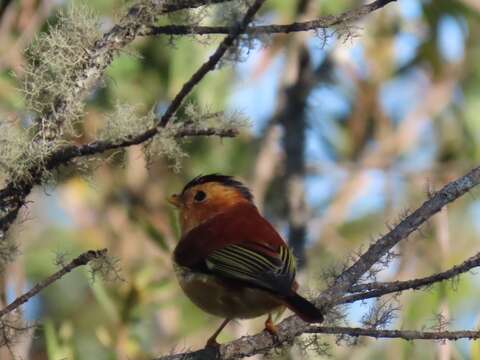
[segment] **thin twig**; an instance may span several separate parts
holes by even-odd
[[[300,22],[296,22],[288,24],[275,24],[255,26],[248,27],[245,31],[246,34],[275,34],[282,33],[286,34],[294,32],[302,32],[328,28],[356,21],[365,15],[382,7],[389,3],[397,0],[378,0],[368,4],[364,5],[356,9],[350,10],[338,15],[331,15],[320,17],[314,20]],[[175,35],[197,35],[220,34],[229,34],[233,28],[229,26],[225,26],[167,25],[163,26],[150,26],[138,35],[142,36]]]
[[[456,340],[463,339],[476,340],[480,339],[480,331],[467,330],[457,331],[426,331],[404,330],[387,330],[363,328],[337,327],[313,326],[307,329],[304,333],[317,334],[348,335],[346,336],[357,337],[390,338],[408,340]]]
[[[236,137],[239,133],[238,129],[231,128],[229,129],[204,128],[202,129],[194,128],[190,128],[186,127],[188,128],[180,129],[175,135],[176,138],[192,137],[203,136],[214,136],[222,138],[231,138]]]
[[[151,2],[158,3],[162,6],[164,12],[171,12],[189,9],[192,9],[207,5],[211,5],[224,3],[234,1],[232,0],[183,0],[155,1],[155,0]]]
[[[228,49],[233,45],[235,40],[240,34],[244,32],[248,25],[253,19],[254,16],[263,4],[265,0],[256,0],[247,10],[241,22],[231,29],[229,33],[219,45],[214,53],[210,57],[192,76],[182,87],[170,104],[169,106],[159,121],[159,127],[165,127],[176,110],[178,109],[185,98],[191,91],[204,77],[208,73],[213,70]]]
[[[0,318],[14,310],[28,301],[42,290],[61,278],[66,274],[70,272],[77,267],[86,265],[93,260],[105,257],[108,249],[103,249],[99,250],[91,250],[83,253],[74,259],[69,263],[56,272],[37,284],[27,292],[17,298],[0,311]]]
[[[480,266],[480,253],[478,253],[460,264],[453,267],[443,272],[437,273],[426,277],[404,281],[384,282],[378,282],[355,285],[351,288],[351,292],[358,292],[358,293],[342,297],[337,303],[338,304],[350,303],[356,301],[371,298],[376,298],[387,294],[400,292],[406,290],[413,289],[417,289],[431,285],[435,283],[451,279],[461,274]]]

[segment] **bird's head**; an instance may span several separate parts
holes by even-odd
[[[231,207],[243,203],[253,203],[253,197],[249,189],[244,185],[230,176],[215,174],[210,174],[196,177],[185,185],[181,193],[172,195],[169,200],[180,212],[180,222],[183,235],[200,224],[216,215],[225,211]]]

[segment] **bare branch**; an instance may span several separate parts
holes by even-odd
[[[13,301],[4,308],[0,310],[0,318],[16,309],[28,301],[42,290],[61,278],[75,268],[86,265],[91,261],[97,259],[104,258],[107,252],[106,248],[101,250],[90,250],[82,254],[63,267],[58,271],[48,277],[44,280],[38,283],[30,290]]]
[[[416,290],[433,284],[439,282],[453,278],[472,269],[480,266],[480,253],[477,254],[464,261],[464,262],[449,269],[443,272],[437,273],[426,277],[405,281],[383,282],[385,283],[378,282],[356,285],[351,288],[351,292],[358,292],[358,294],[354,294],[342,297],[337,303],[338,304],[349,303],[370,298],[376,298],[387,294],[400,292],[406,290],[412,289]]]
[[[229,48],[233,45],[235,40],[240,34],[244,32],[248,25],[253,19],[254,16],[263,4],[265,0],[256,0],[247,10],[241,22],[231,29],[228,36],[225,37],[216,50],[210,57],[193,75],[183,86],[179,93],[175,97],[161,118],[158,125],[160,127],[165,127],[176,110],[178,109],[185,98],[191,91],[203,78],[208,72],[212,71]]]
[[[294,32],[302,32],[329,28],[350,23],[358,20],[367,14],[379,9],[396,0],[378,0],[368,4],[364,5],[356,9],[347,11],[341,14],[324,16],[314,20],[302,22],[296,22],[282,25],[278,24],[255,26],[248,27],[245,31],[246,34],[276,34],[281,33],[286,34]],[[138,35],[143,36],[174,35],[197,35],[220,34],[229,34],[233,27],[225,26],[196,26],[174,25],[166,25],[164,26],[150,26],[143,32]]]
[[[457,340],[464,339],[475,340],[480,339],[480,331],[465,330],[459,331],[425,331],[403,330],[383,330],[363,328],[337,327],[311,326],[304,332],[307,333],[341,335],[345,335],[353,337],[360,337],[387,338],[409,340]]]

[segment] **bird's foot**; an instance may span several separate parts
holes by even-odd
[[[271,320],[269,322],[268,319],[265,323],[265,330],[271,334],[273,336],[278,336],[278,330],[276,326],[275,326]]]
[[[270,314],[265,322],[265,331],[267,331],[273,338],[275,342],[279,342],[280,341],[277,328],[273,322],[271,318],[271,316]]]

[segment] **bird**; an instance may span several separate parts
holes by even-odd
[[[320,323],[324,321],[323,311],[297,293],[299,285],[295,280],[296,272],[296,262],[291,250],[275,229],[260,213],[254,202],[252,193],[244,184],[231,176],[214,173],[195,177],[185,185],[181,193],[171,195],[167,200],[179,210],[180,238],[173,252],[173,268],[181,288],[188,298],[203,311],[224,319],[220,326],[208,340],[206,346],[218,347],[217,336],[232,319],[248,319],[266,315],[265,330],[274,335],[278,334],[272,319],[272,313],[288,308],[305,321],[309,323]]]

